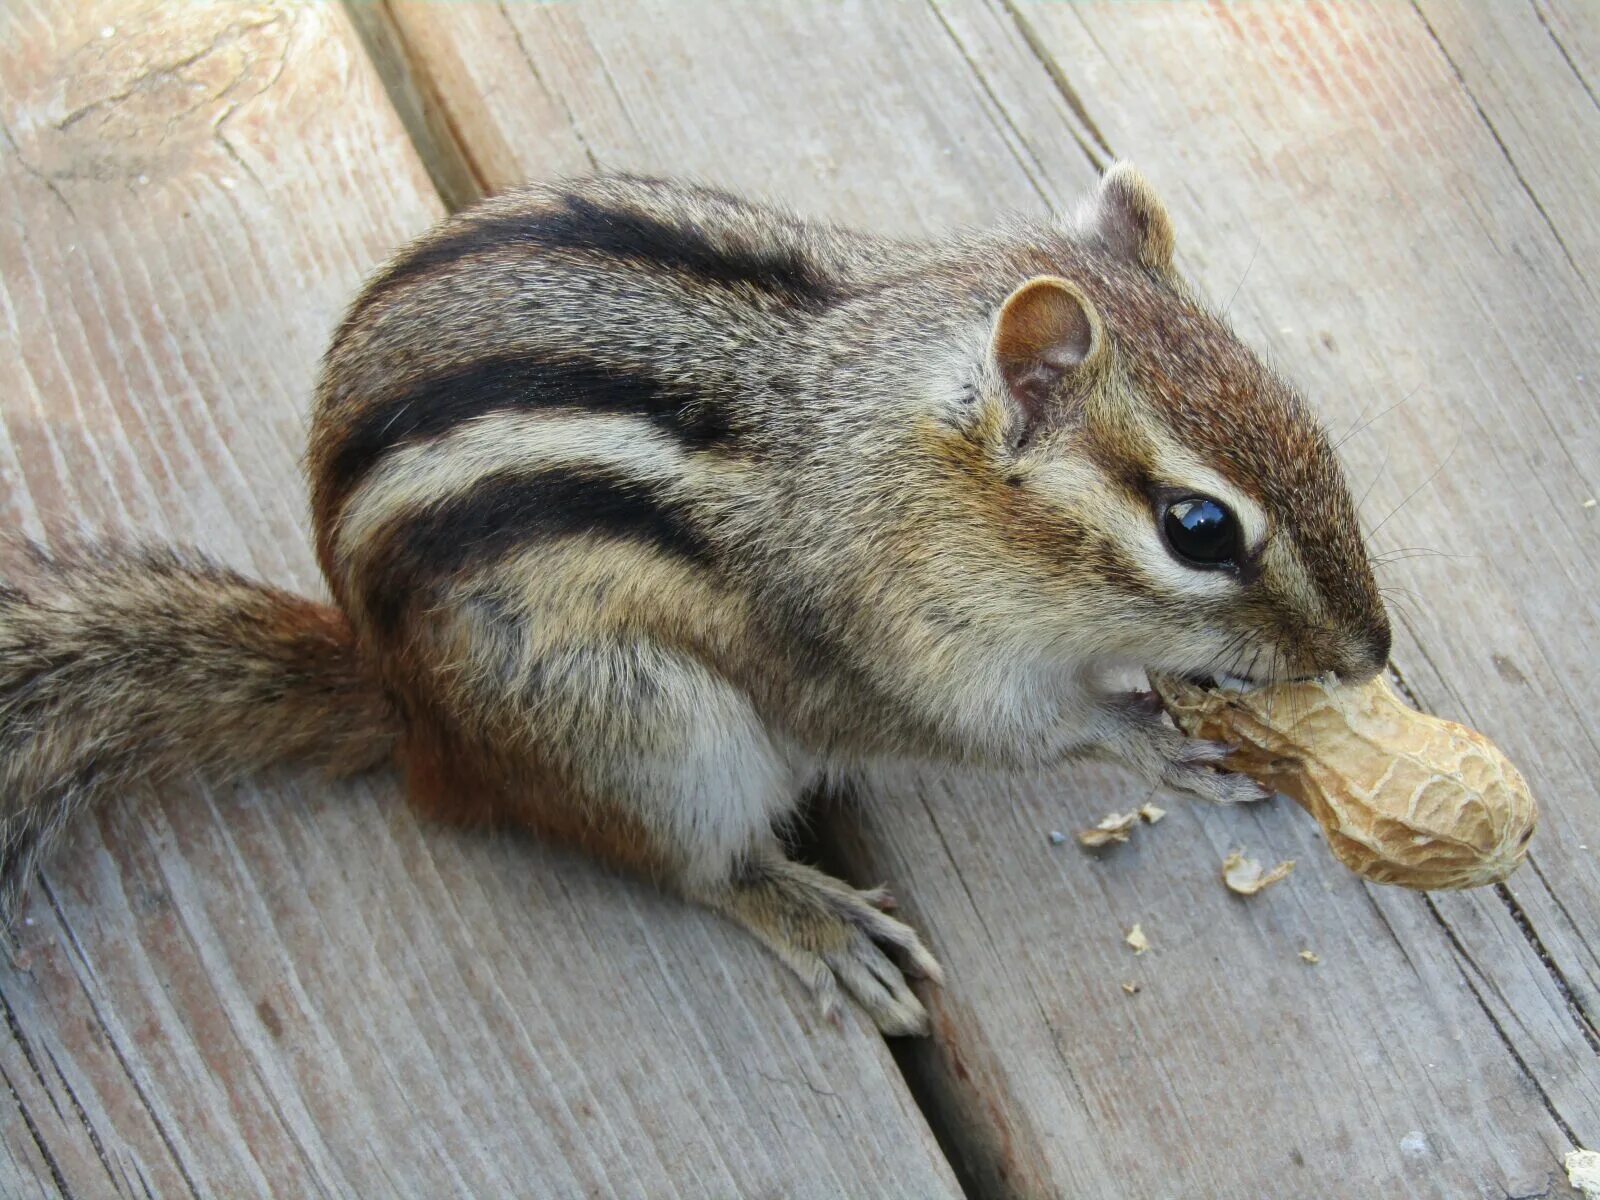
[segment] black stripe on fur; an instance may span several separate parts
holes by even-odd
[[[441,436],[466,421],[497,411],[563,408],[647,417],[692,448],[706,448],[728,438],[730,430],[716,407],[693,393],[669,385],[650,375],[609,367],[589,359],[520,355],[485,357],[416,383],[407,390],[368,410],[355,421],[331,461],[325,485],[335,499],[348,495],[385,454],[404,443]]]
[[[413,248],[373,279],[350,313],[352,321],[381,297],[407,281],[427,275],[445,264],[504,247],[595,255],[625,262],[647,270],[670,272],[700,284],[748,292],[796,308],[814,311],[828,307],[838,299],[832,283],[800,252],[792,248],[719,242],[692,221],[671,223],[625,205],[612,207],[569,193],[555,205],[534,212],[467,217]]]
[[[650,485],[589,468],[551,469],[531,475],[507,473],[487,477],[459,498],[417,513],[392,528],[366,589],[366,603],[375,627],[386,633],[396,630],[410,600],[431,581],[448,577],[541,540],[579,535],[636,541],[683,560],[707,565],[713,556],[710,545],[673,506],[663,501]]]

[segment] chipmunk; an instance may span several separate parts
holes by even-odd
[[[1144,693],[1116,689],[1117,669],[1228,675],[1249,683],[1331,673],[1360,682],[1385,665],[1391,636],[1346,485],[1328,440],[1307,408],[1177,276],[1170,216],[1136,170],[1116,164],[1078,215],[919,244],[818,225],[707,187],[616,174],[507,193],[452,218],[402,251],[368,283],[338,329],[322,368],[308,453],[315,546],[335,607],[270,590],[186,553],[102,548],[33,557],[0,598],[0,840],[13,892],[68,813],[129,785],[198,768],[223,777],[295,757],[348,773],[397,757],[414,806],[439,821],[525,826],[656,881],[748,928],[836,1014],[842,987],[890,1035],[926,1032],[928,1018],[905,973],[940,980],[940,966],[879,890],[861,891],[789,857],[779,836],[811,780],[887,759],[1031,769],[1090,754],[1121,760],[1145,778],[1221,802],[1258,798],[1258,785],[1215,768],[1222,748],[1182,737]]]

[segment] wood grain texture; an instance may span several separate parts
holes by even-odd
[[[1031,181],[1054,172],[1086,183],[1090,178],[1064,123],[1056,127],[1064,143],[994,155],[1014,135],[987,89],[957,52],[937,11],[914,4],[686,5],[664,0],[641,4],[503,5],[471,2],[446,6],[422,0],[394,0],[388,6],[410,59],[489,191],[527,180],[605,167],[701,177],[789,202],[877,228],[933,231],[960,222],[983,222],[1019,206],[1042,209],[1044,191]]]
[[[1600,214],[1595,213],[1594,198],[1600,191],[1600,157],[1588,150],[1600,137],[1600,101],[1579,57],[1588,52],[1575,32],[1567,34],[1559,11],[1549,13],[1536,3],[1474,4],[1467,0],[1417,0],[1417,11],[1533,206],[1592,300],[1600,289]],[[1591,8],[1582,24],[1591,28],[1598,23]]]
[[[1385,1065],[1422,1046],[1408,1094],[1350,1106],[1362,1149],[1341,1179],[1356,1191],[1394,1186],[1380,1157],[1385,1130],[1404,1125],[1424,1134],[1406,1194],[1487,1195],[1543,1189],[1564,1138],[1594,1139],[1598,1089],[1588,1002],[1592,953],[1563,905],[1587,908],[1595,894],[1586,831],[1595,828],[1594,698],[1595,528],[1581,502],[1594,488],[1592,348],[1593,303],[1539,205],[1425,24],[1405,6],[1027,6],[1018,6],[1019,29],[1081,103],[1083,138],[1150,168],[1186,230],[1189,266],[1231,308],[1236,321],[1302,380],[1340,431],[1412,396],[1344,449],[1359,487],[1376,478],[1367,508],[1377,547],[1397,556],[1383,572],[1406,628],[1394,658],[1424,705],[1491,731],[1529,773],[1548,813],[1533,864],[1506,891],[1424,900],[1373,890],[1374,910],[1395,933],[1405,959],[1385,967],[1381,943],[1360,952],[1376,968],[1362,987],[1340,980],[1341,1003],[1365,1015],[1382,1042]],[[1329,1111],[1327,1081],[1313,1104],[1271,1105],[1256,1135],[1281,1147]],[[1547,109],[1540,156],[1577,156],[1585,114]],[[1471,1083],[1482,1047],[1462,1053],[1461,1043],[1486,1034],[1502,1041],[1521,1079]],[[1513,1084],[1546,1114],[1510,1125],[1492,1116]],[[1418,1076],[1450,1078],[1437,1107],[1414,1089]],[[1276,1053],[1257,1047],[1250,1073],[1282,1077]],[[1296,1092],[1310,1096],[1314,1074],[1303,1074]],[[1466,1146],[1441,1145],[1471,1129]],[[1239,961],[1232,938],[1221,957]]]
[[[1581,188],[1545,200],[1533,170],[1507,158],[1432,6],[1254,6],[952,3],[929,5],[470,7],[492,42],[461,41],[437,5],[394,3],[393,15],[456,129],[493,189],[541,172],[555,115],[565,113],[562,163],[696,172],[830,216],[905,233],[1068,200],[1115,155],[1144,164],[1177,215],[1184,264],[1344,431],[1409,398],[1344,447],[1376,537],[1405,627],[1394,658],[1426,707],[1487,729],[1528,773],[1547,810],[1532,864],[1504,893],[1428,899],[1362,885],[1332,863],[1307,817],[1287,805],[1224,813],[1183,806],[1137,842],[1093,860],[1044,838],[1143,798],[1119,774],[1085,769],[1038,781],[910,776],[880,782],[875,802],[839,824],[858,872],[891,879],[951,972],[935,1044],[910,1048],[901,1060],[983,1195],[1434,1196],[1567,1195],[1558,1160],[1571,1143],[1600,1141],[1600,1083],[1592,1032],[1595,820],[1597,520],[1581,501],[1596,493],[1592,294],[1573,261],[1587,249]],[[1551,166],[1581,153],[1589,115],[1568,113],[1555,85],[1526,100],[1524,157]],[[1226,893],[1217,876],[1222,857],[1235,846],[1300,862],[1292,881],[1250,903]],[[1581,77],[1591,21],[1578,5],[1541,4],[1532,21],[1508,18],[1498,37],[1562,39]],[[1513,52],[1480,56],[1548,66],[1545,49],[1519,41]],[[1136,958],[1120,938],[1138,920],[1156,947]]]
[[[818,1028],[807,997],[750,941],[713,919],[526,842],[418,828],[385,776],[347,787],[288,777],[247,788],[131,796],[79,825],[39,880],[0,978],[0,1196],[839,1196],[873,1177],[877,1195],[955,1196],[954,1181],[882,1041],[859,1020]],[[342,9],[328,4],[18,3],[0,9],[0,278],[5,324],[0,366],[0,514],[8,526],[48,538],[72,527],[197,542],[221,558],[280,581],[315,589],[298,461],[317,356],[363,272],[439,215],[441,205]]]
[[[1577,904],[1593,904],[1595,856],[1579,851],[1594,820],[1600,614],[1592,603],[1600,568],[1600,518],[1582,505],[1600,485],[1600,432],[1592,418],[1600,384],[1593,373],[1595,304],[1559,242],[1579,247],[1587,235],[1551,201],[1506,159],[1494,101],[1477,94],[1443,56],[1425,49],[1446,27],[1423,25],[1398,7],[1310,6],[1305,13],[1234,27],[1223,17],[1195,14],[1184,49],[1217,56],[1215,72],[1173,83],[1156,71],[1140,79],[1152,92],[1152,114],[1106,117],[1132,153],[1163,153],[1193,181],[1193,218],[1247,223],[1262,242],[1262,253],[1234,308],[1295,356],[1312,393],[1339,419],[1369,405],[1408,400],[1345,446],[1357,480],[1379,475],[1366,509],[1380,551],[1421,554],[1388,567],[1389,582],[1410,587],[1421,603],[1396,605],[1412,644],[1395,657],[1413,688],[1435,708],[1494,733],[1535,778],[1550,826],[1538,840],[1539,862]],[[1132,70],[1141,30],[1121,21],[1052,22],[1057,52],[1114,75]],[[1568,162],[1581,179],[1590,113],[1563,103],[1524,123],[1529,158]],[[1520,42],[1545,36],[1533,20],[1499,30],[1501,72],[1532,57]],[[1207,83],[1222,113],[1196,130],[1190,92]],[[1220,144],[1241,147],[1232,172],[1205,168]],[[1272,64],[1286,59],[1303,69],[1273,85]],[[1266,241],[1279,228],[1294,239],[1290,253]],[[1299,104],[1305,111],[1291,130],[1278,114]],[[1338,315],[1353,337],[1317,327]],[[1252,145],[1223,135],[1241,126],[1255,133]],[[1517,890],[1534,885],[1538,872],[1518,879]],[[1180,123],[1198,137],[1175,138]]]
[[[1557,48],[1562,58],[1577,77],[1592,100],[1600,96],[1600,22],[1596,22],[1592,6],[1582,0],[1531,0],[1535,15]]]

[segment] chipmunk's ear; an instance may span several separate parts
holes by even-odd
[[[991,341],[991,355],[1010,397],[1022,412],[1027,429],[1044,419],[1063,384],[1098,365],[1105,355],[1105,340],[1100,320],[1090,300],[1070,281],[1054,276],[1039,276],[1025,282],[1010,294],[998,312]]]
[[[1080,218],[1082,232],[1096,239],[1111,253],[1157,271],[1171,270],[1174,251],[1174,235],[1169,215],[1145,177],[1130,163],[1118,162],[1111,165],[1103,176],[1097,192]]]

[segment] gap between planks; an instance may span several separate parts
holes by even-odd
[[[1479,119],[1491,136],[1519,185],[1530,201],[1582,285],[1592,291],[1590,282],[1582,270],[1557,225],[1525,175],[1522,168],[1482,104],[1474,94],[1469,82],[1420,5],[1419,0],[1411,0],[1411,10],[1426,31],[1431,41]],[[1565,58],[1565,50],[1552,33],[1552,39]]]
[[[487,196],[489,188],[485,174],[439,96],[431,75],[420,69],[402,28],[394,19],[387,0],[342,0],[342,5],[444,207],[452,214]]]

